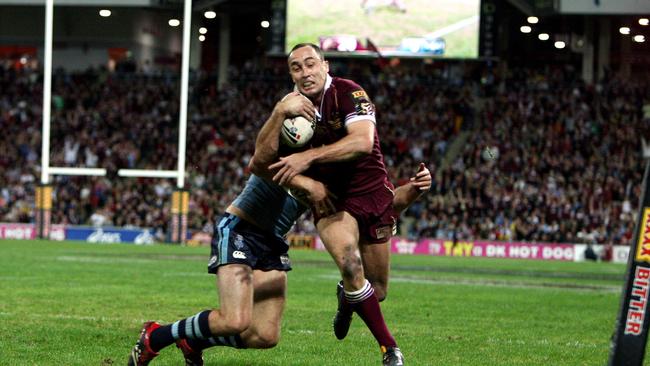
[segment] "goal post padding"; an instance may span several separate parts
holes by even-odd
[[[649,178],[650,160],[647,160],[642,186],[643,190],[638,217],[630,249],[624,289],[620,309],[617,317],[615,329],[611,344],[608,366],[641,366],[643,362],[647,341],[649,325],[648,304],[648,295],[650,291],[650,182]]]
[[[170,235],[170,242],[175,243],[186,243],[188,221],[189,203],[189,191],[185,189],[177,189],[172,192],[171,212]]]
[[[51,226],[52,195],[52,185],[48,184],[38,184],[35,189],[35,225],[37,233],[37,237],[41,239],[49,239]]]

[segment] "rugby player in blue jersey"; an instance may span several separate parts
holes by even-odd
[[[214,346],[225,346],[237,348],[272,348],[279,342],[281,321],[284,308],[287,282],[286,272],[291,269],[288,254],[289,247],[285,240],[285,236],[295,222],[308,207],[287,193],[285,189],[265,179],[252,174],[243,190],[215,225],[208,271],[216,274],[220,308],[205,310],[194,315],[167,325],[162,325],[156,322],[146,322],[143,326],[140,336],[129,357],[128,365],[148,365],[161,349],[175,343],[182,351],[187,365],[203,365],[202,350]],[[289,116],[302,115],[308,118],[314,118],[314,109],[311,102],[297,93],[291,93],[277,104],[265,125],[276,124]],[[325,213],[330,213],[334,208],[324,184],[299,174],[293,179],[289,188],[301,190],[311,206],[318,206]],[[394,200],[396,207],[405,208],[418,197],[424,186],[427,190],[431,183],[431,176],[427,170],[416,175],[410,183],[397,189]],[[263,151],[263,146],[278,146],[278,133],[263,128],[258,137],[254,159],[268,152]]]

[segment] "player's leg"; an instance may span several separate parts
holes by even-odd
[[[252,270],[250,266],[239,264],[229,264],[218,268],[217,283],[220,301],[220,308],[213,310],[205,310],[187,318],[181,319],[171,324],[161,325],[155,322],[148,322],[144,325],[140,338],[132,350],[129,360],[129,365],[147,365],[158,353],[162,349],[177,342],[187,359],[193,360],[187,364],[203,365],[201,350],[206,347],[218,344],[242,348],[243,344],[239,335],[249,327],[251,321],[253,305],[253,285]]]
[[[339,269],[343,280],[344,289],[349,292],[358,291],[363,287],[365,281],[362,264],[358,247],[359,234],[357,222],[355,218],[345,211],[341,211],[333,215],[322,218],[317,222],[317,227],[321,240]]]
[[[341,273],[343,280],[338,283],[336,291],[338,302],[338,306],[337,311],[333,320],[333,325],[335,336],[340,340],[344,339],[348,332],[354,311],[351,305],[345,299],[344,285],[346,281],[346,274],[348,274],[347,283],[354,281],[354,290],[349,290],[348,284],[348,291],[353,292],[364,286],[360,278],[356,278],[351,274],[358,273],[361,262],[357,244],[359,239],[357,222],[353,217],[346,212],[340,212],[334,215],[320,219],[317,223],[319,234],[326,248],[334,260]]]
[[[365,277],[369,280],[373,287],[378,300],[381,301],[385,298],[388,281],[389,256],[388,239],[392,234],[397,214],[393,207],[395,198],[391,185],[388,181],[384,188],[368,196],[358,197],[347,201],[346,205],[355,210],[355,216],[359,220],[359,246]],[[352,319],[352,312],[343,295],[340,282],[337,288],[338,307],[333,320],[334,333],[338,339],[344,339],[348,332]],[[405,192],[402,187],[401,199],[406,206],[409,197]],[[380,214],[376,213],[379,209],[384,211]]]
[[[362,261],[364,269],[364,274],[373,287],[376,296],[379,302],[383,301],[387,295],[390,259],[389,246],[389,242],[378,244],[369,244],[362,242],[359,246]],[[336,313],[333,319],[333,325],[335,336],[340,340],[344,339],[347,335],[353,318],[353,310],[344,298],[342,280],[337,286],[337,296],[338,304]]]
[[[217,284],[220,300],[220,310],[205,310],[195,315],[164,326],[154,322],[145,323],[138,341],[132,350],[129,360],[129,365],[146,365],[157,355],[159,350],[176,342],[185,355],[186,360],[192,358],[194,364],[202,365],[201,349],[209,342],[213,346],[212,341],[228,346],[241,347],[242,343],[239,333],[243,332],[250,324],[253,305],[253,273],[251,260],[254,258],[245,236],[247,224],[236,216],[225,214],[215,226],[215,233],[211,245],[211,257],[208,267],[208,272],[217,274]]]
[[[268,271],[254,270],[254,298],[252,315],[253,319],[250,325],[241,335],[245,345],[249,348],[272,348],[279,342],[282,316],[285,304],[287,277],[286,272],[276,270]]]
[[[375,291],[376,296],[380,302],[386,298],[388,286],[390,267],[390,241],[378,244],[362,243],[359,246],[365,275],[372,285]]]
[[[372,287],[365,277],[358,246],[359,231],[356,219],[347,212],[343,211],[334,215],[318,220],[317,227],[322,241],[339,268],[343,279],[343,287],[345,299],[352,309],[363,319],[383,350],[395,348],[396,343],[385,324],[377,298]]]
[[[186,361],[186,365],[202,365],[202,351],[207,348],[215,346],[227,346],[237,348],[270,348],[275,346],[279,340],[282,313],[284,309],[286,286],[286,275],[285,271],[272,270],[266,271],[254,270],[252,277],[253,289],[252,310],[250,310],[250,299],[247,295],[246,304],[228,299],[229,291],[220,291],[221,309],[214,310],[211,314],[210,321],[212,335],[204,339],[184,339],[177,342],[178,347],[182,350]],[[242,318],[249,318],[246,322],[246,329],[234,334],[231,332],[243,329]],[[233,307],[241,306],[247,314],[237,314],[238,310],[233,310]],[[237,319],[233,321],[232,313]],[[239,300],[244,298],[240,295]]]
[[[379,244],[369,243],[360,243],[360,250],[366,276],[372,285],[379,302],[383,301],[387,296],[390,262],[390,240]],[[404,360],[400,349],[395,346],[382,349],[383,353],[383,365],[403,365]]]
[[[223,284],[219,284],[220,288],[221,309],[214,311],[224,315],[221,323],[216,315],[210,323],[213,336],[205,340],[192,340],[179,344],[188,365],[199,364],[192,361],[202,359],[200,354],[203,349],[217,345],[229,346],[237,348],[272,348],[279,342],[281,319],[284,308],[286,289],[286,272],[292,269],[287,252],[289,248],[285,240],[281,237],[268,234],[243,221],[234,231],[232,242],[239,253],[231,253],[242,261],[249,261],[250,267],[256,268],[252,271],[252,291],[245,294],[229,293],[221,290]],[[230,301],[231,296],[247,302]],[[239,288],[250,288],[251,281],[247,281],[246,285]],[[238,309],[243,309],[246,314],[237,314]],[[227,320],[231,314],[235,314],[235,319]],[[223,327],[222,323],[232,325]],[[231,333],[238,330],[236,334]]]

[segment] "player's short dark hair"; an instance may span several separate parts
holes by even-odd
[[[311,43],[306,42],[304,43],[295,44],[289,53],[291,53],[297,49],[304,47],[310,47],[315,50],[319,57],[320,57],[321,61],[325,60],[324,54],[322,50],[318,45]]]

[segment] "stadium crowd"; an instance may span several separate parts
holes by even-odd
[[[407,180],[421,160],[437,171],[431,193],[404,213],[401,234],[412,237],[627,244],[632,234],[644,167],[641,155],[641,135],[650,141],[650,90],[647,83],[609,77],[594,85],[585,85],[570,68],[516,69],[498,73],[483,67],[465,68],[460,64],[406,66],[402,65],[378,70],[375,66],[356,62],[332,63],[332,74],[360,80],[377,105],[379,134],[390,175],[396,185]],[[59,70],[54,74],[51,137],[51,166],[106,167],[107,177],[54,176],[53,223],[153,227],[164,238],[170,220],[169,205],[175,182],[169,179],[115,177],[119,168],[176,170],[178,139],[178,78],[165,73],[111,73],[102,69],[70,74]],[[283,62],[270,62],[264,66],[251,62],[230,71],[229,83],[217,91],[215,76],[199,73],[192,74],[187,136],[187,186],[191,191],[190,227],[195,230],[210,230],[212,217],[220,213],[244,185],[256,134],[275,102],[292,88]],[[39,72],[0,60],[0,222],[33,222],[34,189],[40,178],[42,80]],[[308,215],[294,229],[299,232],[313,232]],[[452,150],[452,141],[463,141]],[[455,157],[446,165],[444,158]]]

